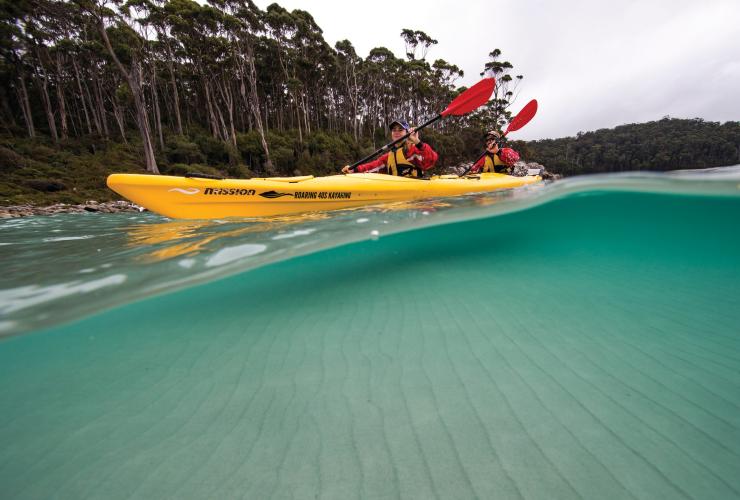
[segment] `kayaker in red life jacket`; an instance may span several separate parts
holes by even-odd
[[[519,155],[513,149],[501,147],[503,143],[500,132],[492,130],[485,134],[486,150],[485,154],[470,168],[470,173],[486,172],[505,173],[507,168],[513,166],[515,162],[519,160]]]
[[[402,120],[395,120],[389,124],[392,140],[394,141],[400,138],[408,132],[412,132],[403,146],[397,145],[392,150],[373,161],[359,165],[352,171],[349,165],[342,168],[342,173],[361,172],[373,172],[410,177],[422,177],[423,172],[433,167],[438,158],[438,154],[432,149],[430,145],[421,141],[418,132],[414,132],[414,128],[410,127],[408,123]]]

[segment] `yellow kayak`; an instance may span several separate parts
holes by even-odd
[[[360,207],[366,205],[492,191],[517,187],[541,181],[539,176],[516,177],[503,174],[489,173],[465,177],[446,175],[423,179],[417,179],[370,173],[358,173],[320,177],[307,176],[241,179],[222,179],[132,174],[112,174],[107,179],[108,187],[125,198],[158,214],[177,219],[202,219],[269,216]]]

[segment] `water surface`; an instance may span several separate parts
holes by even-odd
[[[6,265],[1,304],[6,338],[0,344],[0,484],[6,498],[651,498],[735,498],[740,496],[740,268],[740,180],[724,171],[717,176],[694,174],[581,178],[529,190],[270,221],[177,222],[146,214],[37,217],[0,223],[0,251]]]

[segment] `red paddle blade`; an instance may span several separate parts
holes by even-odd
[[[483,79],[465,91],[452,101],[445,110],[441,112],[441,116],[456,115],[463,115],[476,109],[488,101],[493,92],[495,85],[495,78],[489,77]]]
[[[533,99],[517,114],[508,126],[506,131],[504,135],[511,131],[515,131],[521,128],[529,122],[533,118],[537,111],[538,105],[537,100]]]

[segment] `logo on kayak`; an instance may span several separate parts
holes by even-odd
[[[204,192],[205,195],[242,195],[240,196],[249,195],[255,195],[255,189],[237,188],[206,188]]]
[[[184,189],[180,188],[173,188],[168,191],[170,192],[177,192],[188,195],[193,195],[198,193],[201,191],[197,188]]]
[[[271,199],[278,198],[285,196],[292,196],[296,199],[351,199],[351,192],[303,192],[299,191],[294,193],[282,193],[274,191],[267,191],[269,192],[260,193],[260,196]]]
[[[281,193],[274,191],[270,191],[266,192],[260,193],[260,196],[271,199],[278,198],[285,196],[295,196],[291,193]]]

